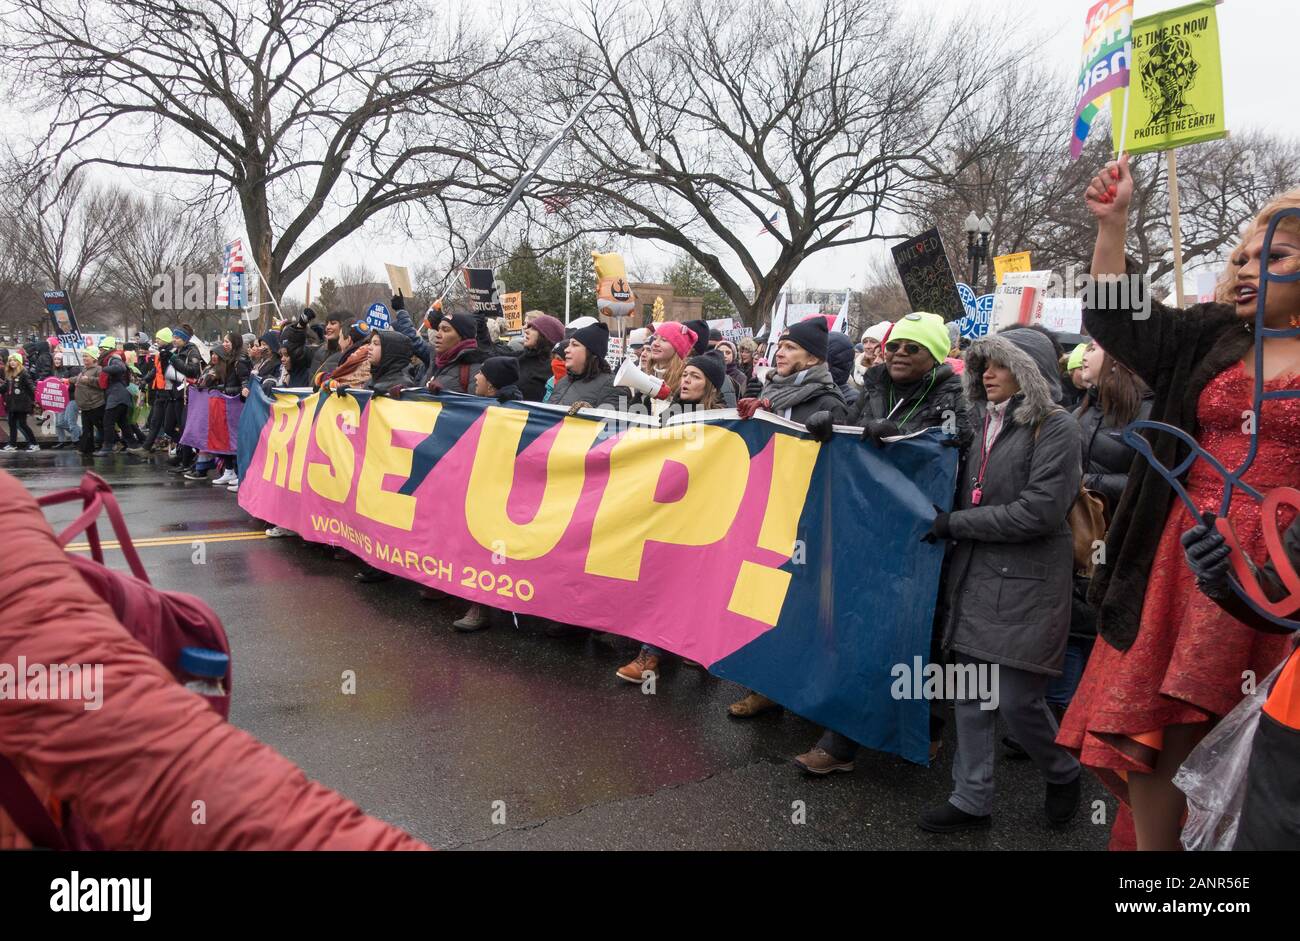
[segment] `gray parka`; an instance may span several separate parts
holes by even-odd
[[[968,352],[963,379],[976,435],[959,473],[955,508],[947,519],[953,545],[948,580],[948,612],[943,648],[1029,672],[1060,675],[1070,625],[1073,548],[1067,515],[1079,492],[1081,472],[1081,433],[1077,420],[1054,404],[1053,386],[1057,384],[1054,351],[1048,339],[1033,330],[1013,330],[975,343]],[[1009,368],[1022,389],[1009,404],[1005,424],[989,451],[979,505],[972,503],[972,491],[982,463],[988,403],[981,377],[990,359]]]

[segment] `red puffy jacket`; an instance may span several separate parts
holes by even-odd
[[[67,803],[113,849],[190,850],[215,849],[415,850],[429,848],[400,830],[364,814],[355,804],[308,778],[290,760],[224,720],[199,697],[188,691],[116,620],[110,608],[93,593],[63,553],[35,500],[9,473],[0,471],[0,662],[16,666],[20,655],[30,664],[103,664],[102,708],[87,711],[82,701],[0,699],[0,753],[12,759],[42,799]],[[5,813],[0,809],[0,848],[29,845]],[[198,800],[203,800],[206,824],[192,823]]]

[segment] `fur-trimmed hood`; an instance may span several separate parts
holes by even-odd
[[[966,353],[962,381],[968,402],[982,412],[987,398],[981,377],[990,361],[1006,366],[1020,386],[1013,419],[1022,425],[1037,426],[1056,408],[1061,395],[1054,347],[1047,337],[1035,330],[1017,329],[976,341]]]

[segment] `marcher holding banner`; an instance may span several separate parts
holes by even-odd
[[[1284,638],[1252,632],[1201,594],[1184,563],[1180,538],[1191,522],[1166,481],[1149,462],[1135,462],[1092,584],[1091,598],[1098,603],[1098,641],[1059,736],[1131,809],[1135,843],[1138,849],[1178,850],[1186,798],[1171,782],[1176,770],[1211,726],[1242,699],[1242,675],[1266,676],[1286,653]],[[1294,190],[1265,205],[1232,253],[1219,289],[1220,301],[1177,310],[1149,300],[1143,291],[1097,291],[1085,316],[1085,328],[1118,361],[1133,370],[1153,391],[1151,418],[1184,430],[1228,468],[1241,466],[1250,447],[1258,451],[1242,481],[1260,492],[1297,484],[1294,456],[1300,445],[1300,401],[1294,398],[1271,400],[1254,416],[1254,321],[1262,266],[1279,275],[1300,270],[1300,226],[1292,216],[1280,220],[1269,259],[1260,259],[1267,223],[1284,208],[1300,208],[1300,190]],[[1110,163],[1088,186],[1084,199],[1099,225],[1092,267],[1093,278],[1127,277],[1124,250],[1133,184],[1126,157]],[[1275,338],[1263,349],[1264,381],[1271,391],[1300,389],[1300,341]],[[1246,557],[1261,558],[1266,522],[1254,500],[1234,499],[1226,514]],[[1300,322],[1300,285],[1273,281],[1268,285],[1264,318],[1268,327],[1288,330]],[[1204,461],[1196,461],[1187,476],[1187,495],[1202,510],[1220,511],[1224,482]],[[1178,467],[1186,451],[1171,434],[1158,434],[1151,441],[1152,456],[1166,467]],[[1253,418],[1257,434],[1243,434],[1243,415]],[[1125,843],[1119,825],[1111,845]],[[1290,524],[1290,509],[1276,525]]]
[[[432,392],[454,392],[465,394],[473,394],[475,377],[484,361],[490,356],[487,350],[481,348],[477,338],[479,328],[474,316],[461,312],[442,315],[435,327],[434,358],[425,387]]]
[[[524,345],[519,354],[519,388],[524,400],[538,402],[545,400],[547,381],[553,378],[551,366],[552,352],[557,344],[564,338],[564,326],[559,320],[540,311],[530,311],[527,316],[527,324],[524,329]]]
[[[605,323],[599,322],[582,327],[574,333],[564,350],[565,376],[556,383],[548,402],[552,404],[568,406],[572,412],[582,408],[619,408],[620,398],[607,360],[609,331]]]
[[[930,313],[911,313],[898,321],[885,348],[886,362],[868,369],[851,423],[863,428],[862,437],[880,447],[889,447],[882,438],[908,434],[937,426],[952,436],[948,442],[965,452],[973,436],[961,378],[943,361],[949,351],[949,333],[942,318]],[[832,729],[826,729],[813,747],[793,760],[806,773],[817,775],[853,771],[858,742]],[[930,755],[932,760],[939,749],[944,723],[939,704],[932,705],[930,725]],[[943,659],[938,649],[941,625],[936,621],[932,631],[931,662],[938,663]],[[810,429],[833,420],[829,411],[808,418]]]
[[[743,419],[751,419],[758,410],[770,412],[790,421],[805,423],[817,416],[809,432],[816,440],[827,441],[832,433],[832,425],[844,421],[847,405],[826,364],[828,349],[828,326],[825,317],[816,317],[787,327],[782,333],[777,344],[775,369],[763,385],[759,397],[742,399],[736,408]],[[760,693],[752,691],[728,707],[731,716],[747,718],[781,707],[779,703]]]

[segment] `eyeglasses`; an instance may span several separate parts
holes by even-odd
[[[890,353],[896,353],[901,349],[909,356],[918,354],[924,348],[919,345],[914,343],[905,343],[901,341],[891,341],[885,344],[886,351]]]

